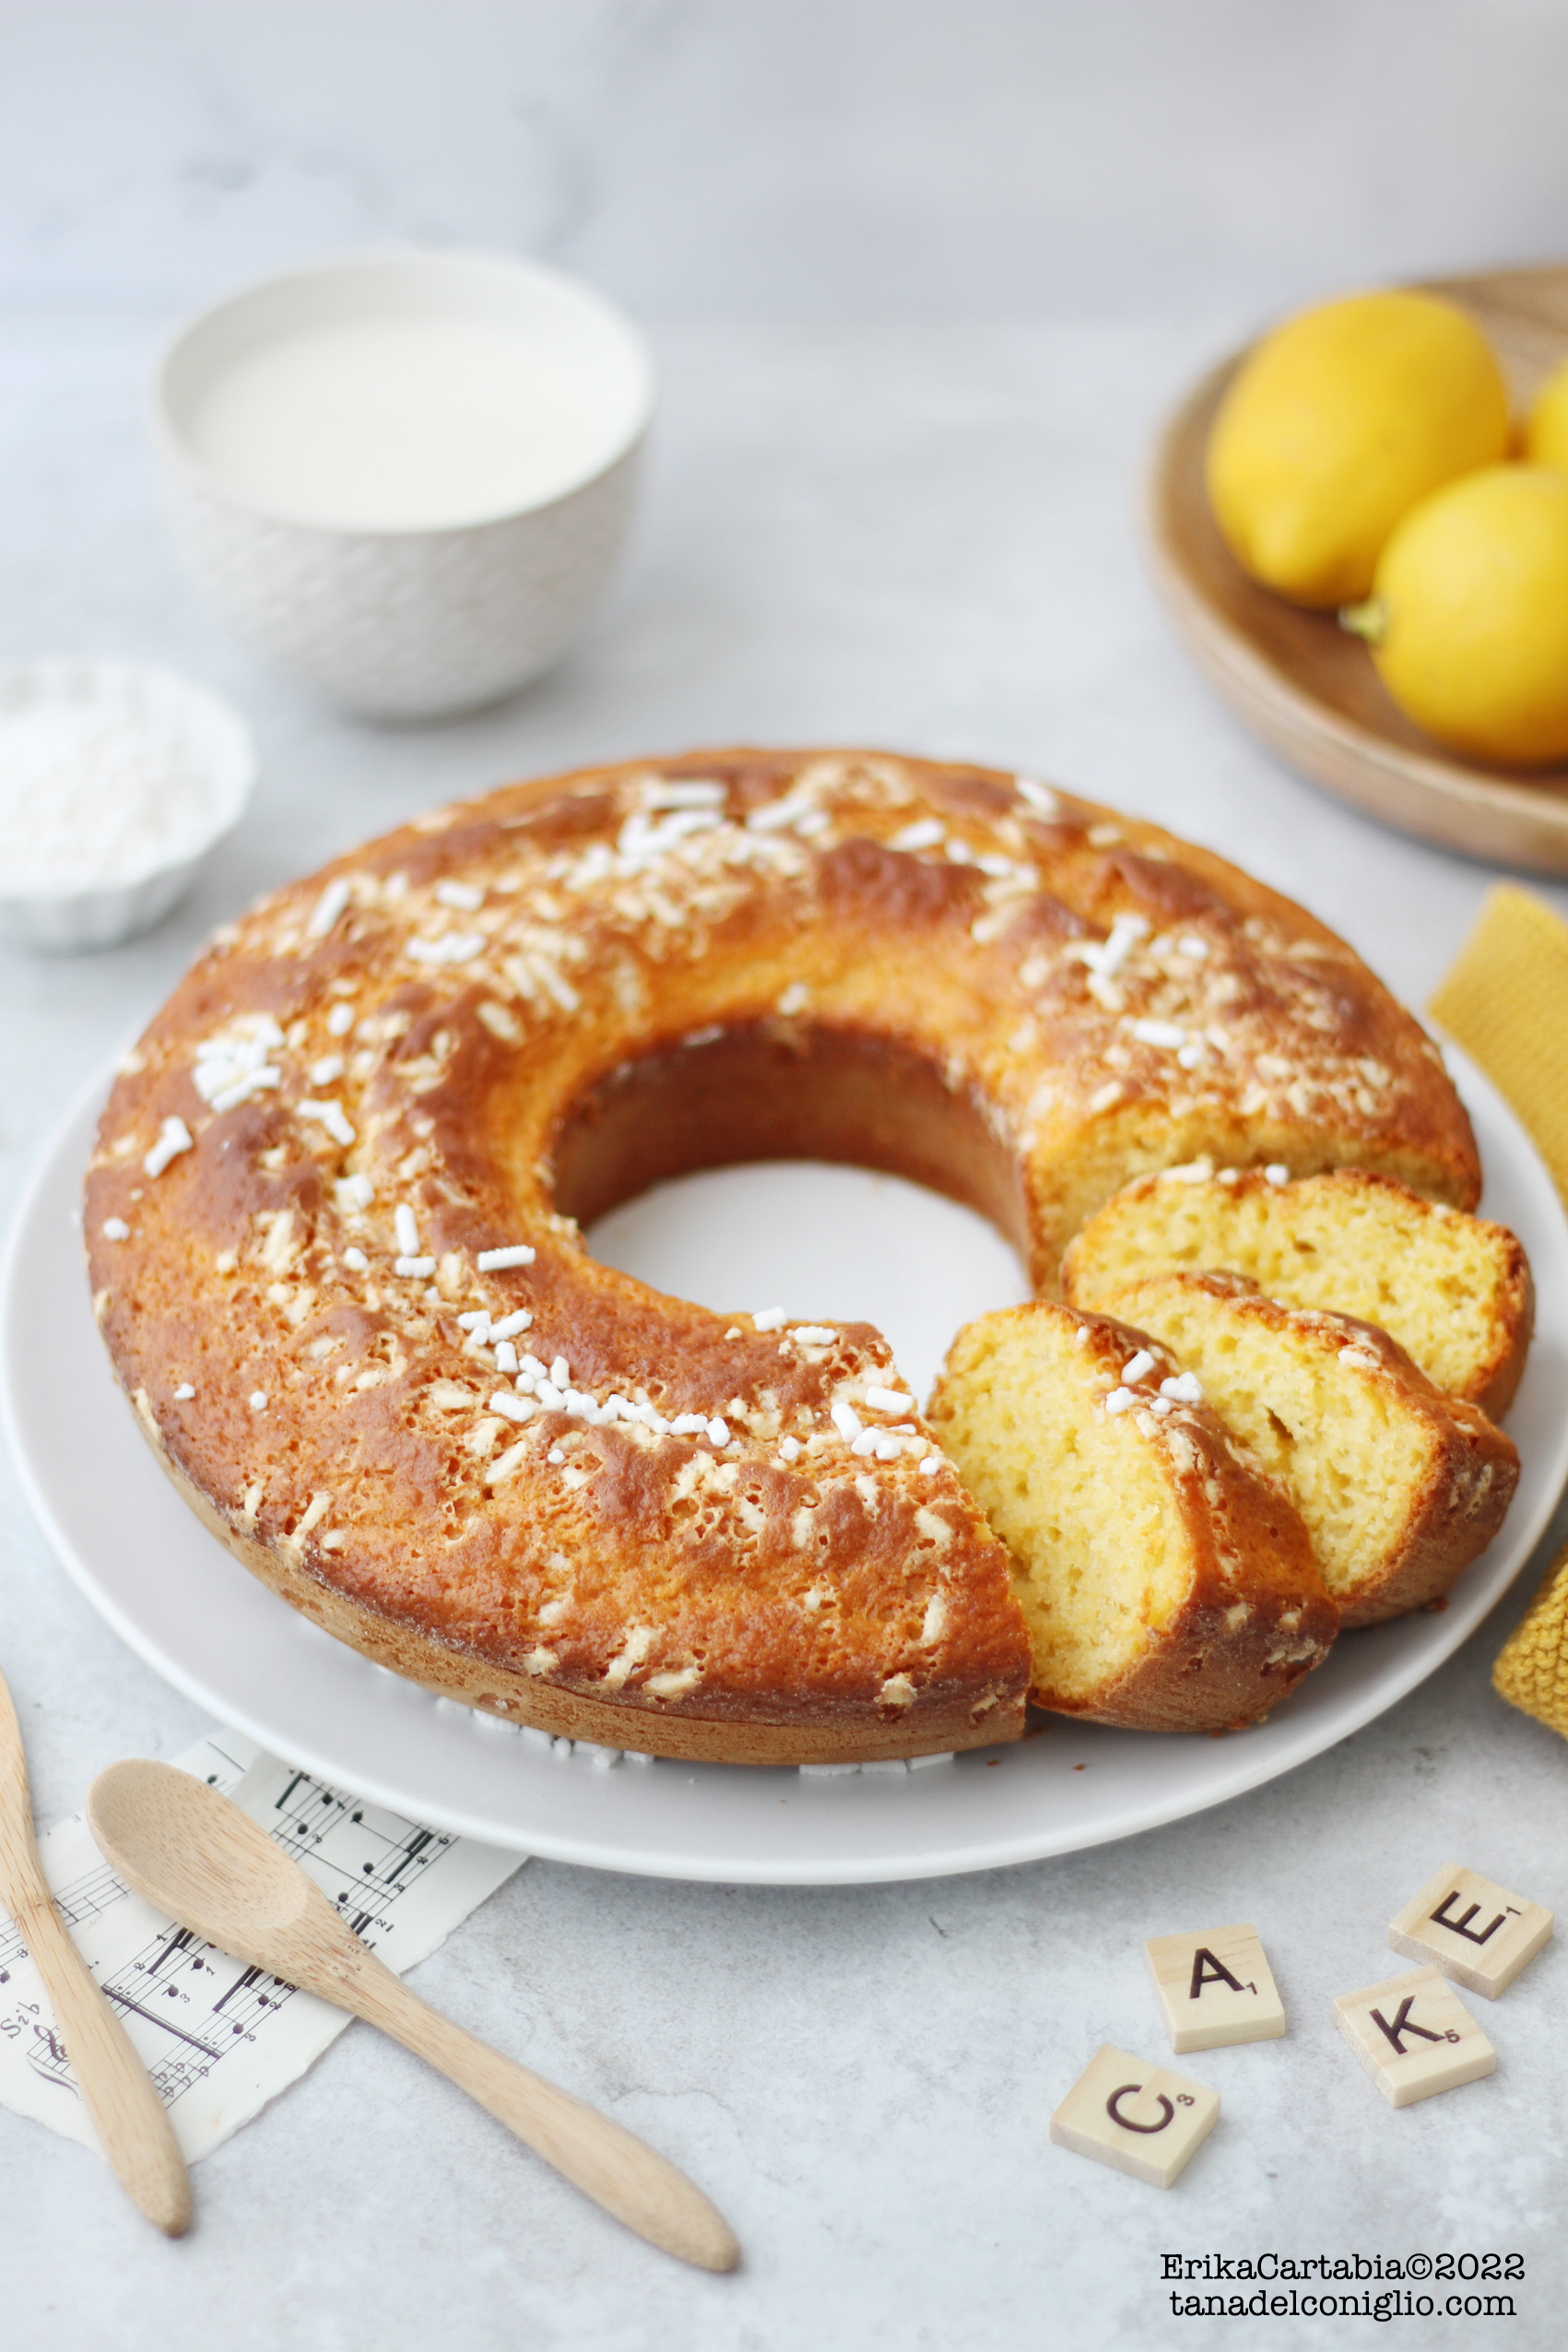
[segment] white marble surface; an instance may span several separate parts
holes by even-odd
[[[1032,313],[1176,320],[1217,305],[1250,317],[1370,279],[1560,254],[1568,172],[1561,111],[1568,49],[1564,0],[0,0],[0,295],[29,304],[189,305],[295,254],[396,235],[518,246],[585,273],[645,313],[712,318],[940,318]]]
[[[801,8],[671,6],[513,7],[505,73],[484,72],[500,6],[442,10],[445,81],[429,72],[436,10],[137,7],[0,8],[8,207],[0,254],[0,654],[82,646],[169,658],[238,699],[258,730],[265,770],[253,811],[195,900],[151,939],[98,960],[0,960],[0,1216],[65,1105],[161,999],[206,929],[258,891],[415,810],[511,774],[643,749],[728,740],[862,739],[1009,762],[1169,821],[1304,898],[1419,1006],[1454,953],[1490,876],[1373,827],[1281,771],[1234,727],[1175,650],[1138,570],[1133,487],[1154,418],[1238,319],[1350,274],[1553,249],[1567,166],[1550,97],[1568,24],[1558,6],[1320,7],[1193,6]],[[197,2228],[176,2249],[154,2240],[88,2156],[0,2113],[4,2342],[18,2352],[520,2343],[605,2352],[994,2345],[1116,2346],[1384,2341],[1375,2322],[1175,2321],[1161,2254],[1524,2252],[1514,2344],[1554,2344],[1568,2275],[1560,2220],[1567,2080],[1562,1951],[1551,1945],[1492,2011],[1497,2075],[1408,2112],[1388,2110],[1328,2023],[1330,1997],[1390,1972],[1386,1920],[1444,1859],[1460,1859],[1562,1909],[1568,1750],[1491,1696],[1489,1663],[1533,1578],[1462,1653],[1392,1715],[1291,1779],[1223,1810],[1118,1847],[995,1876],[851,1892],[669,1886],[531,1862],[418,1977],[430,1999],[662,2145],[720,2198],[747,2250],[736,2278],[689,2275],[613,2228],[416,2062],[356,2026],[306,2081],[197,2170]],[[636,556],[606,617],[567,668],[509,709],[440,729],[373,733],[326,717],[246,664],[188,599],[160,539],[137,411],[141,374],[171,315],[214,287],[296,252],[408,230],[521,242],[592,270],[656,325],[666,390]],[[1288,2039],[1188,2062],[1225,2099],[1220,2127],[1168,2198],[1047,2145],[1049,2111],[1100,2041],[1162,2055],[1139,1946],[1149,1933],[1240,1918],[1257,1922],[1291,2016]],[[60,1574],[0,1461],[0,1654],[26,1729],[41,1818],[65,1812],[113,1756],[178,1753],[201,1720],[122,1647]],[[1475,2322],[1409,2322],[1406,2342],[1461,2343]],[[1177,16],[1231,76],[1209,89]],[[1399,44],[1416,21],[1437,29],[1407,77]],[[1018,159],[1041,124],[1055,158],[1031,176]],[[1079,279],[1067,259],[1081,228],[1102,266]],[[1260,154],[1268,185],[1256,207],[1233,193]],[[1489,168],[1455,150],[1462,114]]]

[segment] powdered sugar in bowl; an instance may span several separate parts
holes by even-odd
[[[65,951],[110,947],[153,927],[173,906],[216,844],[240,821],[253,784],[257,761],[249,730],[229,705],[171,673],[132,662],[50,657],[0,668],[0,937],[33,949]]]

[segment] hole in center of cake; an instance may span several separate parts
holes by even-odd
[[[723,1312],[784,1306],[794,1319],[864,1320],[878,1327],[890,1342],[900,1372],[923,1402],[957,1330],[978,1315],[1024,1301],[1032,1294],[1019,1258],[993,1226],[974,1211],[903,1178],[848,1166],[792,1160],[710,1170],[662,1183],[598,1220],[584,1236],[595,1257],[651,1286]]]
[[[725,1312],[784,1306],[794,1319],[869,1320],[888,1337],[905,1378],[924,1396],[957,1329],[974,1315],[1032,1295],[1019,1253],[1025,1222],[1017,1169],[974,1098],[908,1044],[867,1031],[769,1021],[697,1032],[609,1072],[571,1106],[550,1154],[556,1208],[578,1220],[595,1256],[656,1288]]]

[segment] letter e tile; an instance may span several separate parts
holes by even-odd
[[[1068,2092],[1050,2120],[1051,2142],[1066,2146],[1157,2187],[1170,2188],[1220,2117],[1220,2095],[1162,2066],[1151,2065],[1105,2044]]]
[[[1152,1938],[1145,1943],[1146,1961],[1173,2051],[1177,2054],[1283,2036],[1286,2028],[1283,2006],[1255,1927],[1244,1924]]]
[[[1389,1925],[1388,1940],[1392,1949],[1420,1961],[1435,1964],[1445,1976],[1489,1999],[1496,1999],[1545,1944],[1553,1932],[1552,1913],[1465,1868],[1448,1864],[1422,1888]]]
[[[1402,2107],[1492,2074],[1497,2060],[1494,2048],[1437,1968],[1430,1966],[1338,1998],[1332,2006],[1336,2023],[1393,2107]]]

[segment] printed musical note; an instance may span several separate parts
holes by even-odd
[[[152,2075],[188,2161],[208,2152],[303,2072],[349,2022],[346,2014],[205,1943],[190,1931],[161,1919],[104,1864],[80,1814],[42,1835],[39,1848],[57,1907]],[[177,1765],[232,1796],[339,1906],[351,1927],[399,1973],[433,1951],[455,1925],[518,1868],[523,1858],[421,1827],[270,1758],[230,1732],[198,1743]],[[0,2103],[91,2146],[96,2141],[41,1980],[10,1921],[0,1917]]]

